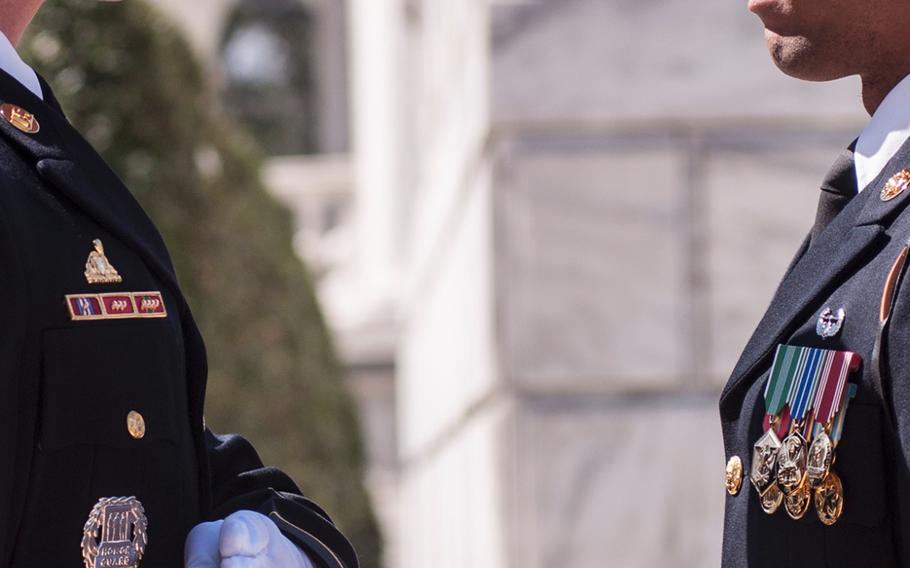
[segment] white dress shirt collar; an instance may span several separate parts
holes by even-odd
[[[39,98],[43,100],[43,91],[36,72],[23,61],[16,51],[14,47],[5,35],[0,31],[0,68],[11,76]]]
[[[910,137],[910,75],[896,85],[885,98],[875,112],[870,121],[857,140],[854,157],[857,180],[857,186],[860,192],[879,176],[886,165]]]

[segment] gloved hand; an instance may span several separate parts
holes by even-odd
[[[202,523],[192,529],[187,538],[185,548],[185,568],[314,568],[304,553],[281,533],[276,525],[266,516],[254,511],[242,510],[229,515],[226,519],[212,522]]]

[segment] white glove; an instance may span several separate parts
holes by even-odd
[[[303,552],[280,532],[277,526],[266,516],[254,511],[242,510],[229,515],[225,520],[202,523],[193,528],[187,538],[185,548],[185,568],[313,568],[312,564]]]

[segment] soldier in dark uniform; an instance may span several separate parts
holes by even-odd
[[[48,86],[18,58],[13,47],[43,0],[8,0],[0,4],[0,256],[3,313],[0,340],[0,566],[20,568],[138,567],[147,568],[255,568],[357,567],[356,553],[322,510],[304,497],[284,473],[264,466],[248,441],[236,436],[216,436],[206,428],[202,417],[207,365],[203,343],[177,281],[163,241],[146,215],[107,165],[67,121]]]
[[[862,80],[862,101],[872,118],[866,129],[839,157],[821,185],[816,219],[721,394],[720,408],[727,465],[723,565],[727,567],[875,567],[910,566],[910,283],[906,277],[910,244],[910,24],[910,4],[901,0],[751,0],[748,8],[762,19],[771,56],[785,74],[819,82],[857,74]]]

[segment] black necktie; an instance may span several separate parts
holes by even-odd
[[[830,168],[822,184],[815,223],[811,232],[811,242],[815,239],[840,212],[858,192],[854,162],[853,143],[849,148],[845,149]]]

